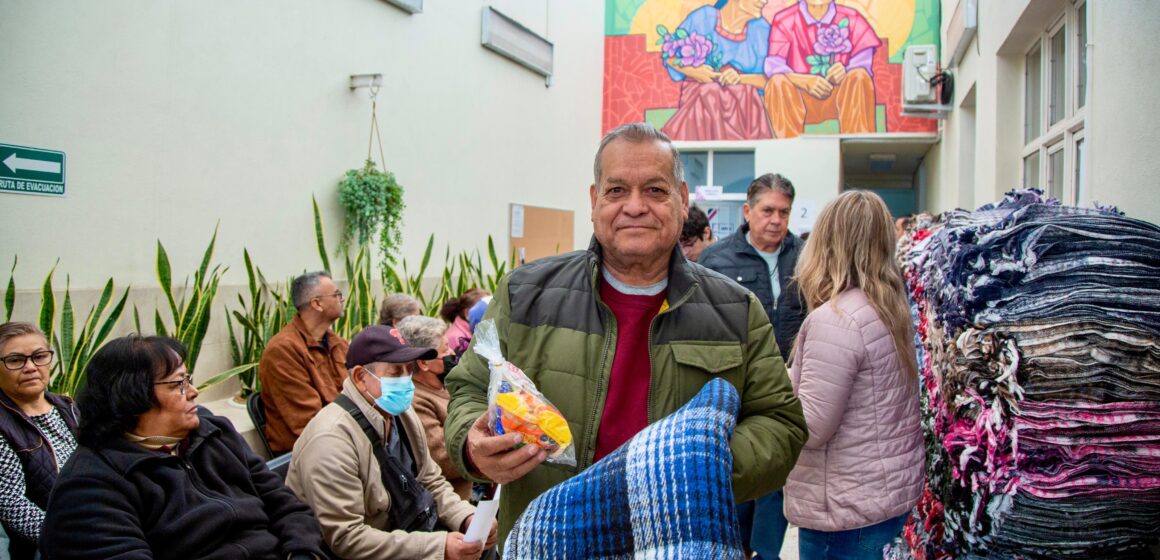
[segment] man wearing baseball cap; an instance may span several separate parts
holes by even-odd
[[[409,347],[396,328],[384,324],[368,327],[354,337],[345,357],[350,376],[344,381],[341,394],[311,420],[294,446],[287,481],[288,486],[313,508],[321,524],[325,541],[337,556],[352,560],[363,558],[414,558],[479,559],[484,548],[493,546],[497,529],[494,523],[487,543],[465,543],[463,534],[476,510],[466,501],[460,498],[442,475],[438,464],[430,457],[422,424],[410,406],[414,388],[411,378],[415,360],[435,358],[436,349]]]

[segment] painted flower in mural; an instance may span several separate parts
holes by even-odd
[[[812,66],[809,73],[824,76],[834,61],[834,55],[850,53],[853,47],[850,38],[849,20],[844,18],[836,24],[832,25],[819,24],[813,48],[815,54],[808,56],[805,60]]]
[[[690,33],[683,29],[678,29],[670,34],[664,25],[658,25],[657,32],[661,37],[657,42],[662,48],[662,56],[671,66],[693,67],[707,64],[715,69],[719,69],[721,54],[715,47],[711,39],[696,33]]]

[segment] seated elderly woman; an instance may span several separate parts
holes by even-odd
[[[446,300],[440,310],[439,314],[450,326],[444,336],[452,352],[457,356],[461,356],[469,347],[472,337],[472,329],[468,320],[468,313],[477,302],[490,294],[482,288],[471,288],[458,297]]]
[[[396,326],[400,320],[407,317],[421,314],[420,303],[416,298],[410,295],[401,293],[394,293],[386,296],[381,305],[379,319],[379,324],[383,325]]]
[[[87,384],[77,397],[81,420],[78,435],[80,446],[60,475],[49,502],[40,548],[46,559],[161,558],[187,559],[204,558],[323,558],[320,529],[312,513],[252,451],[228,421],[194,405],[198,393],[184,364],[185,348],[170,338],[129,336],[111,341],[94,355],[87,369]]]
[[[11,322],[0,325],[0,406],[0,519],[4,530],[11,542],[0,551],[0,557],[9,552],[15,560],[30,559],[34,556],[51,490],[61,468],[76,449],[77,410],[71,399],[47,392],[53,353],[43,332],[30,323]]]
[[[469,499],[472,484],[454,467],[446,448],[443,426],[447,416],[450,396],[443,384],[443,378],[456,364],[456,359],[444,336],[449,327],[447,323],[437,318],[421,316],[411,316],[400,321],[398,328],[406,343],[413,347],[436,348],[437,354],[433,360],[417,360],[410,365],[415,389],[412,405],[423,425],[431,456],[441,468],[443,475],[462,499]]]

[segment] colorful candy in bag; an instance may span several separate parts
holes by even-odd
[[[524,441],[517,448],[529,443],[548,451],[548,462],[576,466],[575,451],[572,445],[572,435],[566,421],[560,413],[539,391],[522,370],[504,359],[499,344],[498,333],[493,321],[487,320],[477,324],[474,335],[474,351],[488,361],[490,372],[488,396],[488,422],[495,434],[520,433]]]

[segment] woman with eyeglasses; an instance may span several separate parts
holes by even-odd
[[[194,404],[198,392],[184,363],[185,350],[181,343],[170,338],[130,336],[111,341],[94,355],[87,369],[87,382],[77,398],[81,416],[78,435],[80,445],[72,461],[62,471],[48,506],[40,548],[46,559],[162,558],[185,559],[210,558],[322,558],[320,528],[312,513],[252,451],[228,421]]]
[[[8,550],[0,550],[0,557],[7,551],[14,560],[30,559],[34,557],[51,491],[61,468],[76,449],[77,409],[71,399],[47,391],[54,354],[44,334],[33,324],[22,322],[9,322],[0,325],[0,459],[0,521],[10,541]]]

